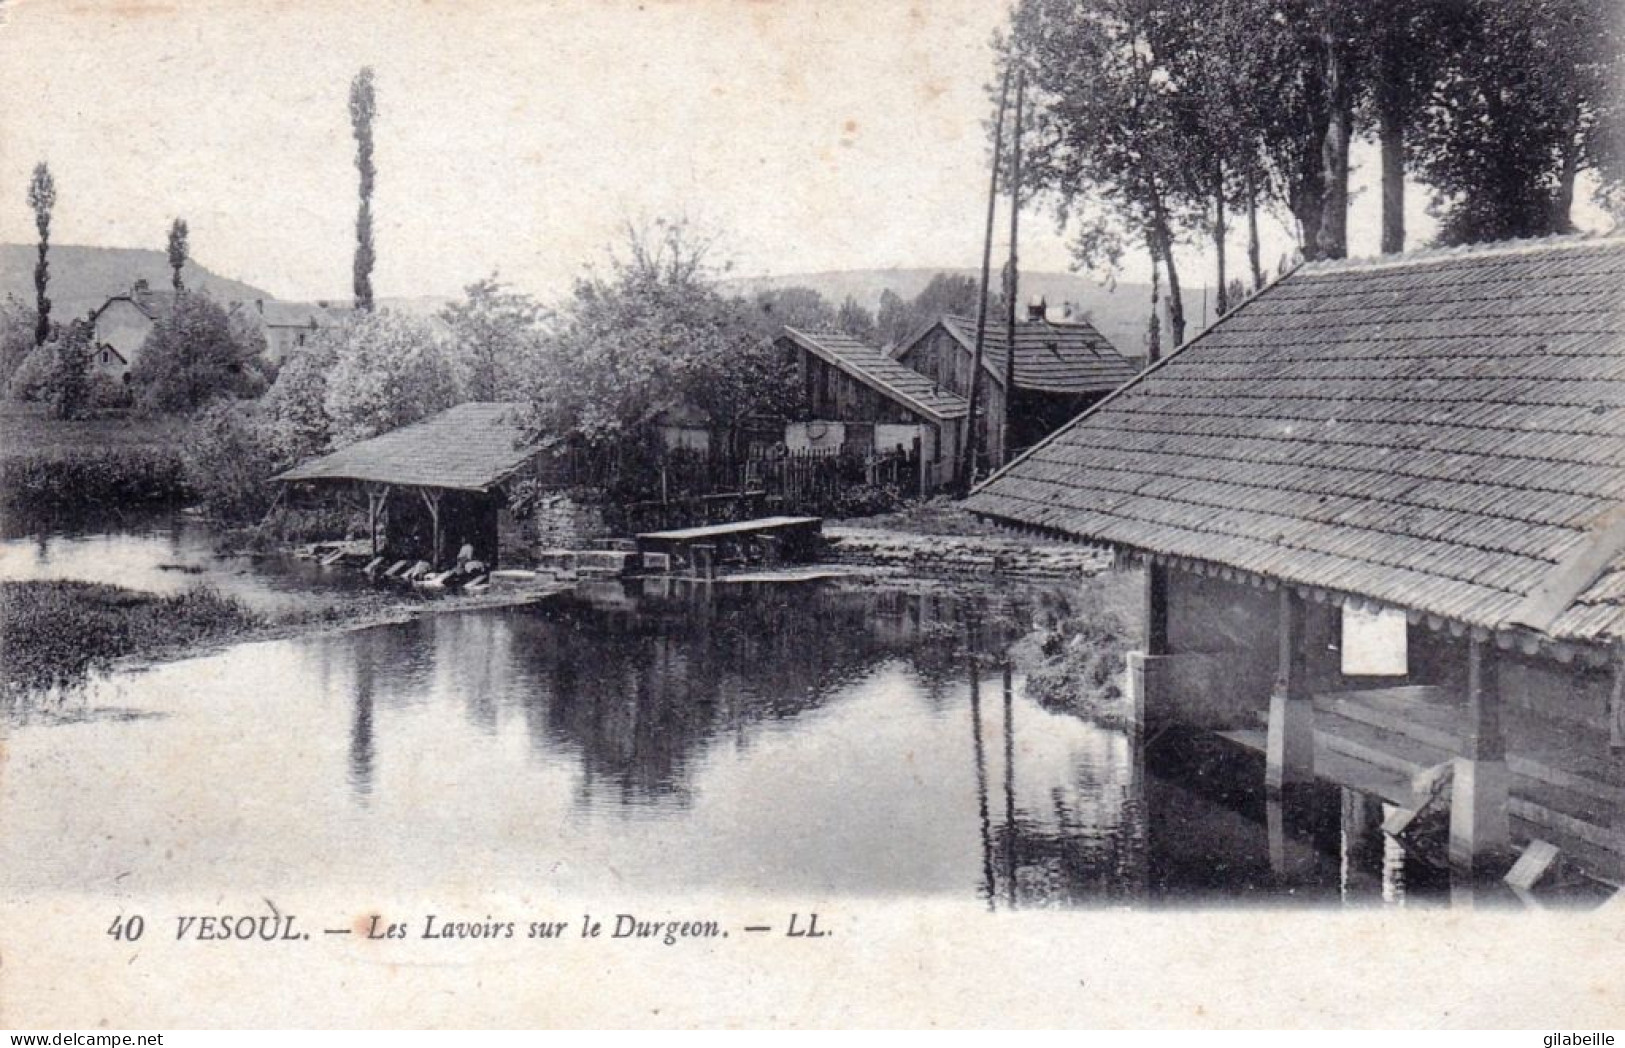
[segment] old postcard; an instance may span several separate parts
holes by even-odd
[[[1615,234],[1625,176],[1624,30],[1617,5],[1587,0],[579,0],[113,0],[0,2],[0,1021],[8,1029],[698,1027],[1447,1027],[1579,1030],[1625,1025],[1614,962],[1625,936],[1625,239]]]

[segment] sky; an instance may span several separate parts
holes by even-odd
[[[992,36],[1008,15],[1006,0],[495,0],[455,3],[437,0],[0,0],[0,96],[10,100],[0,112],[0,241],[32,242],[35,235],[24,192],[34,163],[48,160],[58,185],[55,242],[162,249],[171,219],[188,220],[193,258],[212,270],[296,300],[348,296],[358,187],[347,105],[349,79],[365,64],[377,72],[376,291],[381,296],[451,295],[490,272],[545,299],[564,293],[586,264],[601,263],[627,223],[683,215],[720,235],[718,254],[738,276],[885,267],[969,267],[978,264],[985,198]],[[1038,203],[1023,213],[1022,267],[1063,271],[1070,253],[1051,213]],[[1373,149],[1357,147],[1350,253],[1374,254],[1378,240]],[[1266,221],[1264,257],[1271,263],[1294,247],[1284,224]],[[1208,258],[1188,251],[1182,276],[1193,287],[1211,279]],[[1423,193],[1410,193],[1412,240],[1428,235]],[[1133,258],[1121,279],[1148,280],[1146,261]]]

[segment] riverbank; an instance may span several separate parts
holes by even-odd
[[[46,510],[108,508],[181,501],[188,497],[179,450],[179,427],[173,420],[145,418],[127,412],[86,419],[62,420],[51,418],[43,405],[0,401],[0,508],[12,513]]]
[[[106,584],[72,581],[0,581],[0,692],[12,696],[74,687],[94,673],[134,668],[207,654],[234,644],[350,630],[409,621],[420,616],[528,604],[566,588],[561,584],[545,583],[472,595],[450,594],[426,600],[409,591],[382,591],[354,596],[340,603],[276,614],[253,611],[242,602],[203,585],[168,596]]]

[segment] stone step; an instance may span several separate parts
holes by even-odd
[[[1331,711],[1316,710],[1317,749],[1324,748],[1347,755],[1410,778],[1427,769],[1453,758],[1453,751]]]

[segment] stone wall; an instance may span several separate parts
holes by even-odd
[[[1113,563],[1111,553],[1087,546],[979,536],[925,535],[876,529],[825,526],[828,560],[843,564],[894,567],[920,574],[965,574],[1014,575],[1045,578],[1077,578],[1109,569]]]

